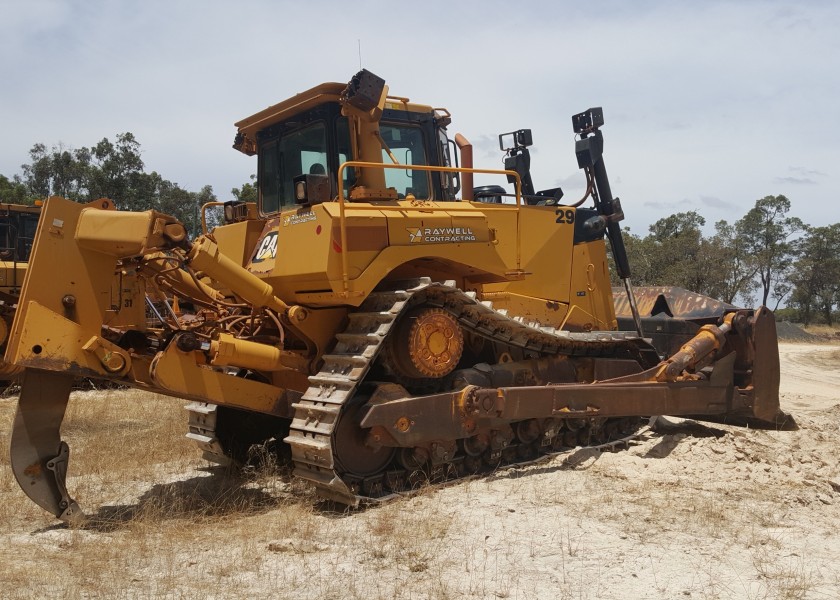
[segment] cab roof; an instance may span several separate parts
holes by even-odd
[[[239,133],[255,142],[257,132],[276,123],[324,103],[333,102],[338,102],[341,94],[347,85],[334,82],[328,82],[316,86],[262,110],[253,115],[234,123]]]
[[[327,81],[260,111],[235,123],[238,131],[237,141],[233,146],[249,155],[255,152],[257,132],[322,104],[339,101],[348,84]],[[435,110],[430,106],[410,102],[408,98],[389,96],[386,102],[386,109],[393,109],[421,113],[431,113]]]

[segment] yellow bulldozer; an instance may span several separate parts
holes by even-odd
[[[36,232],[41,206],[32,206],[0,203],[0,350],[4,350],[13,319],[16,306],[28,264],[29,257]],[[8,381],[20,373],[21,369],[0,361],[0,381]]]
[[[620,234],[621,204],[611,193],[603,158],[603,111],[594,108],[573,117],[576,156],[587,183],[584,197],[568,204],[559,188],[536,191],[530,173],[531,131],[524,129],[499,136],[504,169],[475,169],[468,139],[448,134],[449,112],[390,94],[383,79],[363,69],[346,84],[324,83],[237,122],[234,149],[257,158],[258,203],[224,202],[224,223],[191,240],[181,222],[157,211],[124,212],[52,198],[46,202],[6,353],[6,361],[25,369],[11,443],[12,468],[21,487],[36,503],[62,520],[79,523],[84,516],[65,485],[69,450],[59,433],[74,377],[105,379],[189,400],[189,435],[212,461],[245,461],[249,447],[272,440],[293,465],[294,475],[312,483],[322,497],[351,506],[410,489],[417,481],[456,478],[580,445],[599,444],[633,433],[643,416],[663,414],[756,419],[773,425],[779,419],[779,370],[774,318],[769,310],[725,310],[701,326],[681,321],[676,351],[667,356],[645,333],[650,323],[633,308],[633,331],[618,331],[608,269],[608,245],[634,308],[629,267]],[[475,175],[511,185],[473,186]]]

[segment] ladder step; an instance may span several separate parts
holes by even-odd
[[[192,432],[188,432],[186,435],[187,438],[201,444],[211,444],[215,442],[217,438]]]
[[[337,416],[340,411],[340,404],[317,405],[309,402],[299,402],[297,403],[292,403],[291,407],[295,409],[307,410],[311,413],[320,413],[327,415]]]

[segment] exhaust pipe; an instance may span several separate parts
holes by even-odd
[[[459,133],[455,134],[455,142],[461,152],[461,160],[463,168],[473,168],[473,149],[472,144],[468,141],[466,137]],[[461,172],[462,186],[462,199],[465,201],[474,201],[473,190],[474,184],[472,172]]]

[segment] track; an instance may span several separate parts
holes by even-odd
[[[419,477],[433,481],[440,481],[508,463],[529,461],[541,453],[550,453],[578,445],[591,445],[592,429],[584,424],[554,436],[550,445],[526,444],[511,440],[487,462],[476,461],[471,457],[454,455],[429,470],[409,469],[395,461],[379,471],[365,476],[364,467],[342,465],[337,446],[337,428],[342,418],[352,418],[353,398],[376,360],[391,329],[409,308],[422,305],[442,308],[457,318],[464,329],[494,342],[521,349],[527,358],[558,354],[595,357],[633,356],[643,364],[655,364],[660,359],[648,344],[633,334],[620,332],[574,333],[540,326],[492,309],[491,303],[477,301],[474,294],[462,292],[451,281],[441,284],[422,281],[407,290],[375,291],[350,317],[347,329],[338,335],[335,350],[323,357],[324,363],[319,373],[310,377],[310,385],[299,402],[292,405],[295,411],[289,436],[285,440],[291,447],[295,475],[312,482],[323,497],[351,505],[411,488]],[[612,427],[613,436],[630,428],[628,420]]]

